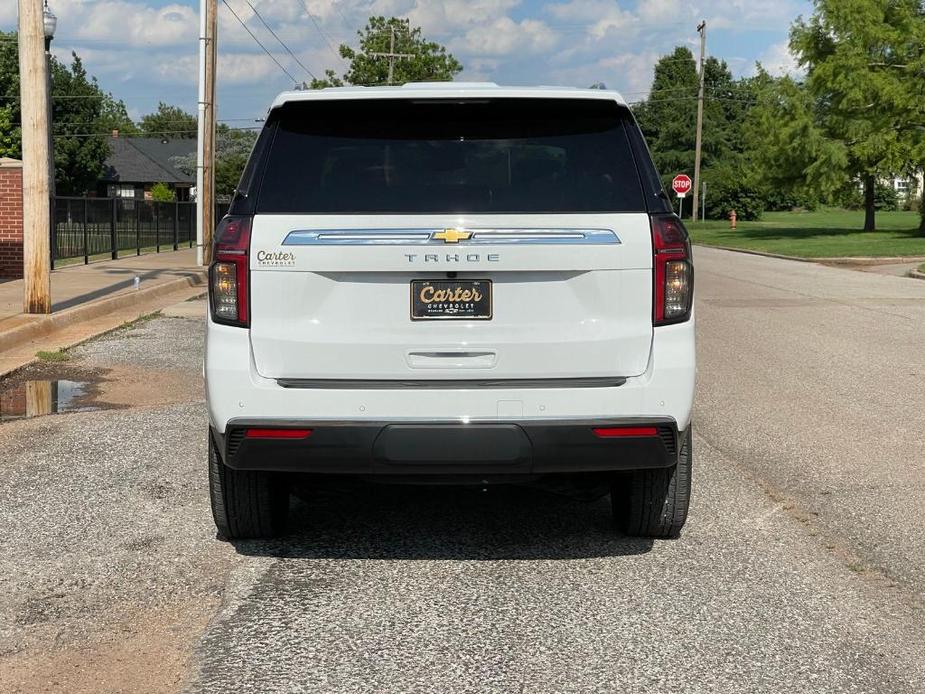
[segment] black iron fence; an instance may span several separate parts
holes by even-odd
[[[107,257],[114,259],[131,255],[193,247],[196,241],[196,202],[159,202],[129,198],[96,198],[55,196],[52,205],[51,254],[52,268],[57,261],[80,259],[85,263]],[[216,203],[215,220],[220,219],[227,211],[228,203]]]

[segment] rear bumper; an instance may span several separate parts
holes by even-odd
[[[226,465],[235,469],[337,474],[398,475],[542,474],[572,472],[613,471],[666,467],[677,463],[678,431],[674,420],[626,418],[618,420],[529,420],[462,423],[458,422],[357,421],[347,422],[282,420],[278,421],[236,419],[229,422],[224,433],[211,430]],[[247,429],[256,428],[311,428],[311,435],[301,439],[248,438]],[[627,427],[655,427],[655,435],[601,438],[595,434],[594,428]]]
[[[224,433],[233,421],[326,421],[368,423],[404,421],[448,422],[591,421],[673,421],[684,431],[691,417],[695,380],[695,329],[693,319],[685,323],[655,328],[650,359],[644,374],[622,378],[620,384],[592,387],[577,383],[562,383],[546,377],[534,387],[513,386],[509,383],[477,384],[462,382],[456,388],[451,383],[435,381],[436,388],[404,383],[388,389],[341,383],[342,387],[287,387],[256,372],[247,329],[208,322],[204,370],[209,420],[215,432]],[[466,372],[466,378],[498,378],[493,370]],[[438,373],[426,373],[429,379],[445,378]],[[422,378],[421,374],[409,372],[408,378]]]

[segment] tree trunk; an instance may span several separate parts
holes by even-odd
[[[864,196],[865,216],[864,231],[875,231],[875,179],[873,175],[865,175],[864,180]]]

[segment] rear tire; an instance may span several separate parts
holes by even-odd
[[[275,537],[284,532],[288,513],[289,491],[286,479],[279,473],[257,471],[235,470],[225,465],[219,455],[211,433],[208,441],[209,459],[209,484],[211,505],[214,521],[220,535],[227,540],[264,538]]]
[[[618,527],[628,535],[655,538],[672,538],[678,536],[687,518],[691,489],[692,457],[692,435],[690,426],[679,437],[681,446],[677,465],[667,468],[638,470],[613,481],[611,494],[614,517]]]

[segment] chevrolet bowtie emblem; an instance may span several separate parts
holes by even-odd
[[[432,234],[432,239],[437,240],[442,240],[446,243],[457,243],[461,240],[468,240],[472,235],[473,232],[455,229],[445,229],[445,230]]]

